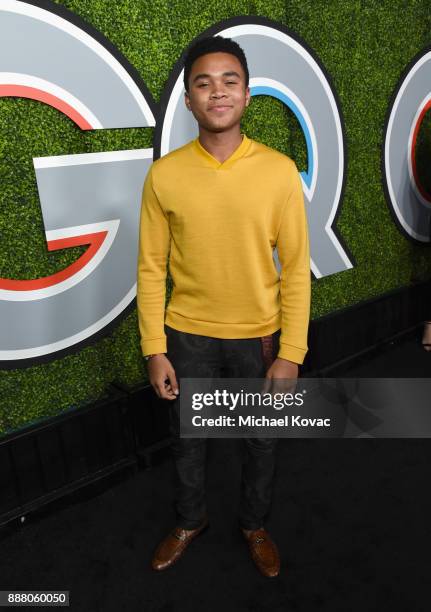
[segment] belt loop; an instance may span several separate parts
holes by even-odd
[[[269,369],[273,362],[273,338],[272,334],[265,336],[261,337],[262,349],[262,353],[264,365],[266,371]]]

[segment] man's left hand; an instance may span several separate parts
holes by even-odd
[[[297,381],[299,368],[297,363],[281,358],[277,357],[270,367],[267,372],[263,390],[262,393],[285,393],[294,391]]]

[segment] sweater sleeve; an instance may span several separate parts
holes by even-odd
[[[278,357],[297,363],[302,364],[308,348],[307,339],[310,311],[310,302],[311,286],[308,229],[301,180],[295,165],[292,175],[292,185],[289,196],[283,210],[276,244],[279,260],[281,265],[280,288],[282,323]]]
[[[138,317],[143,355],[167,352],[166,336],[164,330],[167,267],[170,244],[170,233],[169,224],[164,212],[161,207],[154,188],[152,166],[148,173],[144,184],[141,207],[137,281],[137,299]]]

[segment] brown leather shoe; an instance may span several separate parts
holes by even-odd
[[[209,524],[207,518],[199,528],[192,530],[187,530],[180,527],[176,527],[158,546],[154,554],[152,561],[152,568],[159,571],[166,569],[175,563],[180,558],[187,547],[194,538],[208,528]]]
[[[280,570],[280,560],[277,547],[270,537],[268,533],[264,528],[261,528],[256,530],[247,530],[241,529],[248,543],[252,558],[260,572],[267,577],[274,577],[278,575]]]

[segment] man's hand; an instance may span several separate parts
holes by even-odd
[[[298,364],[282,358],[277,357],[268,370],[266,374],[266,379],[264,384],[263,393],[267,393],[269,392],[273,394],[277,392],[284,393],[293,392],[296,386],[298,375]]]
[[[164,353],[160,353],[155,355],[149,359],[147,364],[150,383],[159,397],[165,399],[173,400],[177,398],[179,390],[174,368]]]

